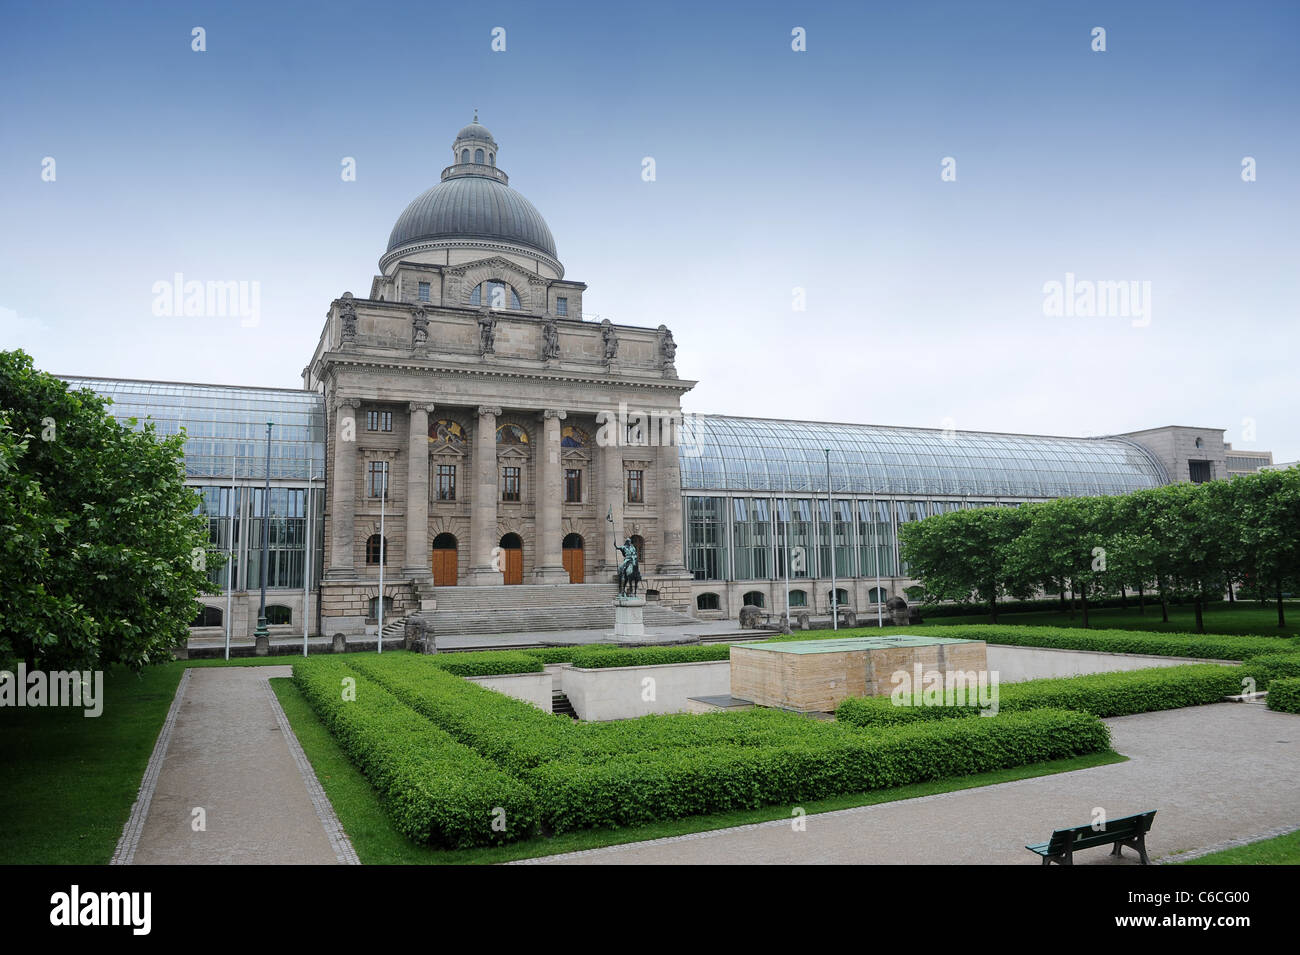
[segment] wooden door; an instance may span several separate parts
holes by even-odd
[[[433,572],[435,587],[452,586],[457,585],[458,569],[458,551],[454,548],[439,548],[433,550]]]
[[[505,560],[504,573],[504,583],[508,585],[522,584],[522,549],[516,548],[505,548],[504,553]]]
[[[584,583],[584,551],[582,547],[566,548],[562,549],[563,566],[568,573],[571,583]]]

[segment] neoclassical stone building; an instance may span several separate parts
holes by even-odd
[[[195,625],[198,636],[251,636],[258,611],[262,521],[270,521],[268,614],[273,635],[373,633],[381,603],[386,624],[440,604],[438,626],[461,626],[479,608],[511,604],[518,585],[545,585],[527,600],[607,606],[615,567],[613,536],[633,538],[641,554],[645,590],[657,609],[734,619],[746,603],[776,612],[827,614],[832,601],[868,614],[915,583],[898,550],[899,526],[956,508],[1005,506],[1069,495],[1116,494],[1173,481],[1206,481],[1248,472],[1271,463],[1269,452],[1233,450],[1220,428],[1163,427],[1098,439],[682,414],[682,399],[695,383],[678,378],[672,332],[583,319],[584,284],[567,278],[547,223],[499,168],[497,141],[477,120],[458,132],[440,182],[413,200],[397,219],[366,297],[344,292],[332,301],[300,390],[86,378],[68,380],[113,397],[118,417],[153,421],[162,433],[187,432],[185,467],[209,520],[213,548],[229,555]],[[274,427],[266,471],[266,421]]]
[[[396,222],[367,298],[345,293],[331,304],[318,345],[304,373],[305,388],[323,393],[327,411],[326,452],[332,478],[326,504],[324,573],[320,594],[324,632],[358,632],[368,617],[383,548],[386,578],[395,584],[394,609],[399,615],[431,599],[435,587],[575,583],[609,578],[616,565],[611,534],[635,537],[647,586],[660,595],[686,595],[689,576],[683,562],[683,517],[676,434],[681,418],[680,397],[695,384],[677,377],[671,331],[583,321],[583,283],[567,279],[547,223],[497,165],[498,144],[477,121],[459,131],[439,183],[412,201]]]

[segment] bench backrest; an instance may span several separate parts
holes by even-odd
[[[1156,810],[1126,817],[1106,820],[1101,829],[1094,829],[1091,824],[1054,831],[1048,847],[1049,854],[1056,854],[1071,850],[1078,850],[1100,845],[1110,844],[1121,838],[1135,838],[1149,832]]]

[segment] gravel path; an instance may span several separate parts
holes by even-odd
[[[975,789],[809,816],[803,832],[782,821],[529,860],[530,864],[747,864],[871,863],[1042,864],[1022,846],[1046,840],[1054,829],[1091,822],[1095,806],[1112,818],[1150,809],[1159,810],[1146,844],[1154,861],[1175,861],[1177,857],[1300,828],[1300,717],[1267,710],[1263,705],[1226,703],[1111,719],[1114,749],[1130,758],[1127,762]],[[1115,861],[1103,847],[1078,854],[1075,864],[1136,864],[1136,856],[1126,849],[1124,859]]]
[[[135,812],[126,827],[114,861],[141,864],[338,864],[358,861],[286,721],[267,679],[291,675],[289,666],[191,668],[180,685],[173,719],[159,738],[154,759],[161,766],[155,774],[146,774]],[[204,810],[206,830],[195,831],[196,808]]]

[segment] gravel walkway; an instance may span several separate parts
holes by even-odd
[[[1226,703],[1111,719],[1114,749],[1130,758],[1127,762],[975,789],[809,816],[803,833],[782,821],[529,860],[530,864],[800,864],[881,863],[904,864],[1042,864],[1022,846],[1046,840],[1054,829],[1091,822],[1095,806],[1112,818],[1150,809],[1159,810],[1146,844],[1153,860],[1166,862],[1300,827],[1300,716],[1271,712],[1261,705]],[[1075,864],[1136,864],[1136,856],[1126,849],[1124,859],[1115,861],[1104,847],[1079,853]]]
[[[289,666],[190,668],[178,689],[177,704],[157,744],[151,766],[158,766],[156,773],[146,775],[136,807],[123,833],[114,861],[141,864],[355,864],[357,859],[285,719],[267,679],[291,675]],[[206,830],[194,831],[195,808],[204,810]]]

